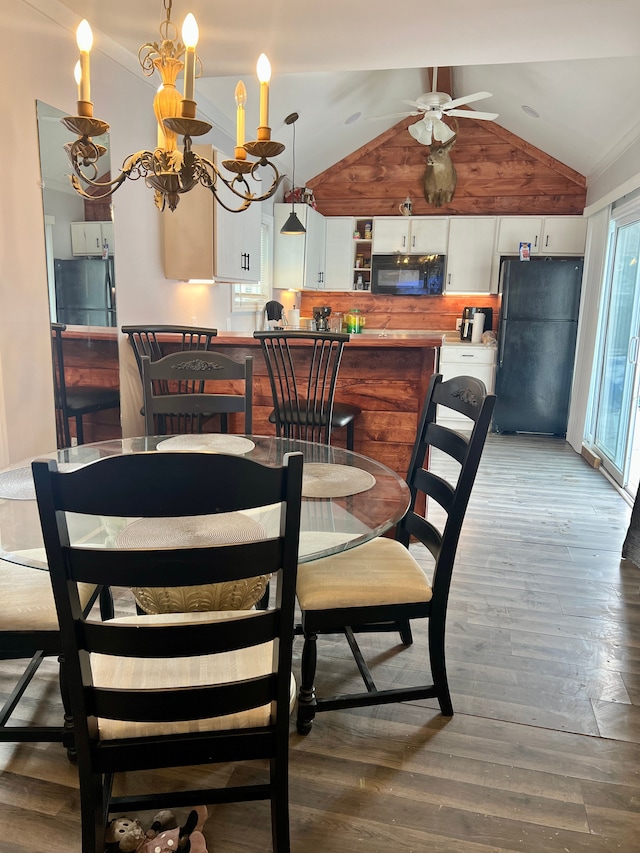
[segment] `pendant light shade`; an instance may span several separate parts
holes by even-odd
[[[287,220],[279,232],[284,235],[294,235],[306,233],[306,230],[294,210],[293,209]]]
[[[295,211],[295,123],[300,115],[295,112],[288,115],[284,120],[287,125],[293,125],[292,162],[292,207],[290,215],[280,231],[281,235],[296,235],[305,234],[306,230],[300,221]]]

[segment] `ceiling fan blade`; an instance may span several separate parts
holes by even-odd
[[[455,109],[451,110],[446,110],[446,115],[451,116],[474,119],[491,121],[496,119],[500,115],[495,113],[481,112],[473,110],[458,110]]]
[[[444,121],[438,121],[434,123],[433,137],[436,141],[440,141],[444,144],[454,137],[456,134]]]
[[[426,110],[429,108],[428,105],[423,102],[405,99],[400,99],[402,103],[403,103],[421,110]]]
[[[392,114],[388,114],[375,116],[368,116],[366,120],[376,120],[396,118],[401,118],[420,115],[423,113],[420,111],[415,111],[413,112],[405,112]]]
[[[445,105],[445,109],[454,108],[471,103],[485,98],[492,97],[491,93],[482,91],[484,92],[479,92],[466,96],[455,99]]]

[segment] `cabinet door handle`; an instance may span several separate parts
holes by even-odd
[[[406,235],[403,235],[402,240],[402,247],[405,248],[406,248]]]
[[[451,283],[451,274],[449,272],[447,279],[447,283],[449,287]]]
[[[545,247],[548,247],[549,245],[549,235],[547,235],[546,238],[545,243]]]
[[[534,248],[537,248],[538,239],[538,235],[535,235],[534,246]]]
[[[412,236],[412,247],[415,248],[415,244],[416,240],[415,236]]]
[[[96,237],[96,248],[99,249],[100,247],[100,238],[98,237]]]

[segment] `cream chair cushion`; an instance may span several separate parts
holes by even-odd
[[[48,572],[15,564],[2,560],[0,564],[0,631],[59,631],[59,626]],[[82,584],[79,588],[82,607],[87,605],[95,589],[94,585]]]
[[[91,658],[94,682],[98,686],[157,689],[174,687],[218,684],[254,677],[272,672],[272,642],[255,647],[216,655],[150,660],[93,654]],[[270,704],[240,713],[207,719],[154,723],[98,719],[100,739],[110,739],[253,727],[269,725],[272,719]],[[111,622],[149,626],[177,623],[207,622],[240,617],[259,618],[259,611],[229,611],[202,613],[178,613],[121,617]],[[292,674],[290,685],[290,712],[294,707],[296,695],[296,683]]]
[[[302,564],[298,567],[297,595],[301,610],[307,611],[431,601],[432,589],[423,570],[405,547],[395,540],[380,537],[364,544],[332,556]]]

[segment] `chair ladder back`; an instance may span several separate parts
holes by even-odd
[[[277,435],[326,444],[330,443],[334,397],[344,344],[350,339],[348,335],[324,333],[290,332],[256,332],[253,336],[260,340],[267,367],[273,399],[275,422]]]
[[[204,351],[200,350],[189,356],[189,352],[174,352],[154,362],[146,356],[141,356],[145,430],[147,435],[171,433],[175,434],[201,432],[203,419],[214,414],[244,413],[244,433],[252,433],[253,383],[253,357],[248,355],[241,364],[223,354],[210,350]],[[220,381],[237,381],[244,382],[243,394],[217,393],[209,389]]]

